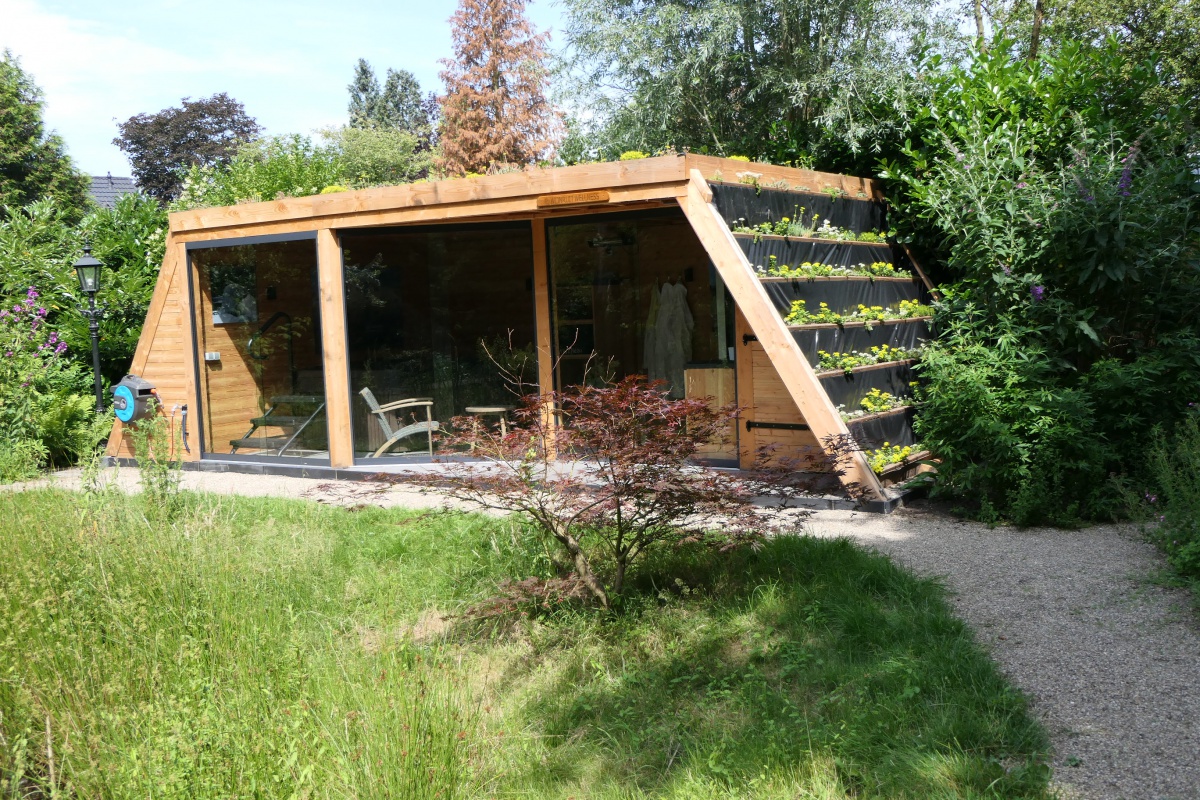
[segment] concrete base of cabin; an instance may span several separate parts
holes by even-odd
[[[370,482],[375,476],[408,472],[435,472],[441,465],[429,461],[376,465],[358,465],[346,468],[336,468],[319,464],[283,463],[276,461],[261,461],[206,458],[195,462],[183,462],[182,469],[188,471],[274,476],[339,481]],[[887,499],[883,501],[856,501],[844,495],[826,494],[803,495],[790,501],[791,507],[819,510],[854,510],[872,513],[888,514],[904,506],[906,502],[925,495],[924,487],[910,489],[886,488]],[[108,456],[103,460],[104,466],[137,467],[135,459]],[[778,501],[765,497],[757,504],[765,507]]]

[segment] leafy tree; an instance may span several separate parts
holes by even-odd
[[[7,214],[5,207],[19,207],[51,195],[74,217],[81,215],[87,203],[88,178],[74,167],[59,136],[46,132],[43,119],[43,101],[41,92],[10,51],[5,50],[0,58],[0,219]]]
[[[1200,145],[1175,108],[1161,108],[1151,91],[1164,74],[1155,62],[1130,63],[1116,40],[1100,48],[1075,43],[1055,46],[1032,62],[1012,41],[996,40],[965,65],[947,68],[929,61],[922,72],[929,91],[921,108],[910,110],[904,157],[886,166],[893,199],[906,213],[901,225],[918,234],[927,233],[926,246],[941,257],[949,280],[938,313],[939,340],[931,344],[919,369],[926,385],[917,434],[939,456],[938,489],[973,504],[983,516],[1010,518],[1022,524],[1067,523],[1115,514],[1109,475],[1140,476],[1142,446],[1157,425],[1174,423],[1200,392],[1200,342],[1194,321],[1200,313],[1200,202],[1195,159]]]
[[[177,196],[182,188],[184,175],[190,167],[211,167],[229,162],[240,145],[253,139],[262,129],[257,122],[246,114],[242,104],[223,92],[194,101],[184,98],[179,108],[168,108],[153,114],[139,114],[118,125],[120,135],[112,141],[128,155],[138,184],[148,194],[165,204]]]
[[[951,43],[957,40],[949,21],[938,16],[933,0],[656,0],[565,0],[571,69],[579,103],[598,112],[603,158],[631,149],[650,151],[671,147],[809,163],[827,165],[845,147],[836,146],[834,154],[823,153],[826,138],[837,145],[844,118],[831,133],[825,115],[832,104],[872,94],[876,85],[906,71],[906,45],[918,46],[928,34]],[[869,110],[857,102],[848,118]]]
[[[382,90],[369,62],[360,58],[356,65],[354,80],[347,88],[350,94],[349,112],[350,127],[358,129],[379,128],[406,132],[415,136],[424,144],[428,145],[431,135],[430,115],[427,102],[423,99],[419,82],[410,71],[389,69]]]
[[[516,513],[529,522],[524,531],[558,553],[556,561],[568,578],[547,586],[528,579],[517,587],[522,593],[555,592],[589,597],[607,610],[624,590],[631,565],[659,548],[685,541],[705,541],[723,549],[757,541],[773,525],[790,524],[776,515],[758,515],[751,502],[769,488],[783,503],[801,493],[805,479],[793,473],[762,471],[740,475],[695,467],[691,460],[706,442],[727,434],[734,409],[713,410],[705,399],[670,399],[659,384],[634,375],[611,385],[571,387],[561,392],[528,395],[513,415],[515,423],[502,432],[468,416],[454,419],[442,442],[452,450],[466,450],[489,464],[489,468],[452,459],[437,473],[395,475],[394,481],[427,485],[471,503]],[[570,464],[555,459],[557,455],[570,453]],[[556,417],[563,422],[560,428],[548,424]]]
[[[525,165],[551,157],[561,133],[560,117],[547,98],[547,33],[536,34],[525,14],[525,0],[461,0],[451,20],[455,59],[441,62],[447,67],[440,75],[448,91],[440,100],[441,115],[439,133],[442,152],[438,165],[450,175],[484,171],[497,164]]]
[[[1102,46],[1108,37],[1115,37],[1131,65],[1143,64],[1152,59],[1160,65],[1162,80],[1151,90],[1158,105],[1173,105],[1190,110],[1190,123],[1200,127],[1200,4],[1194,0],[1071,0],[1050,0],[1047,12],[1046,38],[1061,43],[1076,41]]]
[[[406,70],[394,70],[389,68],[376,115],[379,124],[384,127],[408,132],[427,139],[430,125],[419,83],[414,75]]]
[[[316,195],[327,187],[341,184],[343,177],[341,154],[335,146],[320,146],[304,135],[271,137],[242,145],[228,162],[209,165],[194,165],[187,172],[179,198],[172,204],[172,208],[181,209],[272,200],[279,197]]]
[[[48,310],[47,324],[52,326],[66,343],[70,357],[86,367],[87,383],[77,388],[88,394],[91,386],[91,346],[87,323],[75,308],[86,299],[80,297],[73,263],[82,253],[82,240],[88,237],[95,255],[105,264],[98,301],[109,307],[100,327],[101,370],[106,380],[118,380],[129,367],[153,292],[165,250],[166,214],[154,199],[137,193],[121,196],[114,209],[95,209],[77,225],[60,203],[45,199],[16,210],[0,224],[0,299],[6,307],[24,298],[30,286],[40,291],[39,304]]]
[[[348,187],[362,187],[406,183],[425,178],[433,165],[433,155],[425,142],[411,132],[399,129],[346,127],[327,131],[322,134],[340,154],[340,176],[338,182]]]

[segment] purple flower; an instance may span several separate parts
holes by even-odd
[[[1024,182],[1019,182],[1016,186],[1017,189],[1023,189],[1028,188],[1028,184]]]
[[[31,300],[37,299],[40,295],[39,294],[34,287],[30,287],[27,292],[27,298]]]
[[[66,351],[68,346],[65,342],[61,342],[56,346],[54,351],[55,355],[61,355]]]
[[[1033,303],[1039,303],[1044,297],[1045,291],[1045,287],[1041,285],[1036,285],[1030,288]]]
[[[1011,276],[1012,272],[1011,268],[1009,266],[1005,265],[1002,267],[1003,273],[1007,276]]]
[[[1121,160],[1124,165],[1117,187],[1120,194],[1125,197],[1131,196],[1130,190],[1133,184],[1132,177],[1132,170],[1136,160],[1139,150],[1139,144],[1136,142],[1130,147],[1129,154]]]

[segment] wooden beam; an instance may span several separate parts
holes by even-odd
[[[754,388],[752,354],[747,345],[743,344],[743,336],[751,332],[740,307],[735,306],[735,337],[734,344],[736,355],[735,359],[737,402],[742,414],[737,421],[737,435],[739,467],[746,469],[753,467],[757,457],[756,437],[753,429],[745,424],[756,420],[755,396]]]
[[[686,181],[685,161],[682,157],[668,156],[659,158],[548,169],[536,169],[500,175],[365,189],[355,191],[179,212],[170,215],[170,230],[179,232],[334,217],[339,218],[402,208],[433,207],[458,204],[484,205],[490,202],[521,199],[536,209],[538,195],[654,185]]]
[[[351,424],[351,395],[349,369],[347,361],[347,341],[344,299],[343,257],[336,233],[327,228],[318,231],[317,240],[318,272],[325,400],[330,466],[337,468],[351,467],[354,462],[353,442]]]
[[[560,211],[538,207],[536,196],[443,205],[399,207],[392,209],[323,217],[272,220],[175,232],[178,240],[190,242],[313,231],[328,227],[343,230],[356,228],[420,224],[454,223],[467,219],[475,221],[525,220],[548,216],[565,216],[633,210],[642,207],[660,206],[665,202],[673,203],[686,186],[685,181],[614,189],[609,191],[611,202],[590,206],[565,207]]]
[[[755,335],[771,360],[796,406],[818,440],[824,442],[828,437],[849,436],[849,429],[821,386],[815,372],[802,353],[782,317],[775,308],[760,281],[717,210],[711,203],[712,192],[700,170],[693,170],[686,194],[679,198],[686,216]],[[882,484],[871,469],[863,453],[855,451],[844,466],[843,483],[856,483],[871,499],[884,500]]]
[[[550,279],[545,218],[532,219],[534,302],[535,310],[539,392],[544,398],[554,392],[554,363],[553,328],[551,314]],[[547,407],[542,424],[552,433],[556,424],[556,419],[552,409]],[[554,444],[553,437],[547,443],[548,448],[553,452]]]
[[[196,423],[201,411],[199,387],[197,383],[197,369],[200,356],[196,345],[195,310],[192,305],[193,299],[193,274],[189,267],[186,243],[176,242],[172,245],[177,249],[177,278],[181,286],[180,307],[181,323],[183,327],[183,357],[185,400],[190,421],[188,447],[181,455],[183,461],[199,461],[201,456],[202,444],[198,435],[200,428]]]
[[[532,223],[533,249],[533,276],[538,368],[539,392],[546,394],[553,391],[553,366],[554,352],[552,336],[551,303],[549,285],[549,270],[545,219],[534,219]]]

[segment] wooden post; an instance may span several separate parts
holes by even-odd
[[[533,268],[534,304],[535,308],[539,392],[543,399],[554,392],[554,364],[553,331],[549,283],[549,269],[545,218],[538,217],[532,220]],[[554,431],[556,420],[552,407],[546,405],[542,422],[547,432],[547,447],[552,453],[554,449]]]
[[[712,192],[699,170],[692,170],[686,195],[679,198],[685,214],[754,334],[772,362],[795,404],[820,443],[830,436],[849,436],[849,429],[821,386],[815,372],[799,348],[782,317],[775,308],[755,272],[715,207],[711,204]],[[873,500],[885,500],[881,482],[871,469],[863,453],[856,451],[844,466],[843,482],[856,484]]]
[[[347,357],[347,342],[344,295],[343,257],[336,233],[330,228],[317,231],[318,272],[326,412],[330,466],[337,468],[351,467],[354,462],[353,444],[351,426],[351,395]]]

